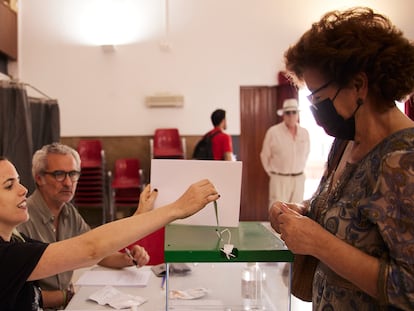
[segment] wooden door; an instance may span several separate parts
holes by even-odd
[[[278,119],[276,112],[277,108],[277,86],[261,86],[247,87],[242,86],[240,89],[240,111],[241,115],[240,150],[240,159],[243,163],[240,221],[268,221],[268,187],[269,179],[262,166],[260,158],[260,154],[264,137],[268,128],[276,123]]]

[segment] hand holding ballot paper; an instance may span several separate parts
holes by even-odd
[[[162,159],[152,159],[151,164],[151,186],[159,190],[157,199],[154,205],[155,208],[162,206],[171,201],[175,201],[180,194],[191,184],[200,179],[207,179],[212,182],[220,195],[219,199],[217,202],[218,208],[217,210],[220,221],[220,226],[229,227],[237,227],[239,223],[240,203],[242,168],[242,162],[238,161],[210,161],[194,160],[182,161]],[[174,223],[179,224],[217,226],[215,211],[212,201],[208,206],[196,214],[185,219],[176,220]]]

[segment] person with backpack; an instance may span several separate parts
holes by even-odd
[[[194,159],[205,160],[224,160],[233,161],[233,153],[232,140],[230,135],[223,132],[227,129],[226,118],[226,114],[225,110],[221,109],[217,109],[212,113],[211,118],[212,123],[214,128],[204,135],[202,139],[198,142],[194,150],[193,157]]]

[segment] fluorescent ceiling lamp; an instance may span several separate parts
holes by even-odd
[[[72,1],[58,27],[62,28],[61,33],[66,33],[65,37],[70,37],[74,41],[86,45],[96,46],[111,45],[122,45],[142,41],[160,35],[162,25],[161,22],[163,18],[162,13],[162,3],[130,0],[83,0],[81,1]]]

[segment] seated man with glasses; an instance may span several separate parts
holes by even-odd
[[[50,243],[74,237],[91,229],[71,202],[74,196],[80,175],[81,161],[78,152],[71,147],[57,143],[54,143],[43,147],[33,155],[32,164],[32,174],[36,184],[36,190],[27,200],[27,206],[30,219],[26,222],[18,226],[18,230],[33,239]],[[64,308],[74,294],[71,282],[73,271],[69,271],[42,280],[38,283],[42,290],[42,295],[44,310],[54,310]],[[145,249],[137,245],[130,250],[133,259],[124,253],[118,252],[104,258],[99,264],[103,266],[114,268],[121,268],[134,265],[141,266],[148,262],[149,257]],[[144,212],[151,208],[156,197],[156,192],[151,192],[149,186],[140,195],[139,211]]]
[[[76,182],[79,180],[81,173],[80,171],[75,171],[75,170],[67,172],[66,171],[62,171],[56,170],[58,171],[48,172],[47,171],[43,172],[44,175],[48,175],[53,176],[56,180],[57,181],[61,182],[65,180],[67,176],[72,182]]]

